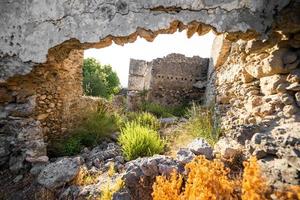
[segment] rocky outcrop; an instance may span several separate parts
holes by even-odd
[[[300,136],[294,134],[299,132],[300,118],[300,108],[298,104],[299,81],[298,76],[298,71],[300,67],[299,41],[296,36],[300,34],[300,23],[290,21],[293,17],[298,16],[297,11],[299,4],[295,3],[293,8],[287,9],[278,20],[274,27],[271,39],[265,42],[254,40],[240,40],[230,43],[230,48],[227,41],[219,42],[227,39],[222,36],[218,36],[216,40],[217,45],[221,44],[226,47],[219,47],[225,53],[213,51],[212,59],[214,63],[224,63],[219,66],[211,66],[212,70],[211,80],[208,81],[213,89],[214,93],[207,92],[217,100],[215,102],[219,109],[222,117],[222,127],[224,130],[224,137],[216,145],[214,150],[221,153],[225,157],[231,157],[242,152],[248,156],[256,156],[260,161],[268,177],[275,187],[281,187],[285,184],[299,184],[299,179],[297,173],[299,173],[299,167],[293,163],[299,161],[299,146]],[[288,15],[289,19],[285,25],[281,23]],[[224,61],[224,53],[229,55]],[[281,29],[281,34],[276,32]]]

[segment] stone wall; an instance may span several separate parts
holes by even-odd
[[[222,126],[224,134],[224,138],[216,146],[220,149],[230,146],[231,149],[238,149],[240,144],[243,148],[245,155],[250,156],[256,156],[263,167],[264,173],[268,178],[274,187],[279,187],[286,183],[299,185],[299,165],[300,159],[299,155],[300,112],[300,104],[299,100],[300,90],[300,32],[299,13],[297,13],[300,8],[300,4],[294,4],[294,6],[284,11],[273,26],[273,30],[269,40],[265,41],[253,40],[239,40],[232,42],[226,40],[226,35],[219,35],[215,40],[212,54],[212,58],[214,65],[210,66],[209,84],[207,90],[208,101],[215,99],[218,107],[222,116]]]
[[[205,89],[205,85],[207,78],[208,59],[197,57],[199,56],[189,57],[179,54],[170,54],[163,58],[154,59],[153,61],[149,62],[131,59],[129,70],[128,99],[128,104],[130,108],[136,107],[143,99],[163,105],[180,105],[180,104],[192,101],[199,101],[202,99]]]
[[[21,166],[24,159],[30,162],[37,162],[42,159],[47,159],[46,144],[56,139],[64,137],[64,133],[73,127],[74,123],[79,121],[81,111],[87,111],[92,109],[101,100],[97,99],[92,100],[86,97],[82,97],[83,93],[82,84],[82,74],[83,54],[83,50],[71,50],[66,58],[58,60],[50,55],[48,62],[35,67],[30,75],[18,76],[10,79],[6,82],[0,85],[0,125],[0,143],[4,146],[0,152],[0,165],[7,163],[8,159],[12,163],[17,162],[9,165],[12,170],[18,170]]]

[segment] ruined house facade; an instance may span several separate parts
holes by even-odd
[[[178,105],[193,101],[201,101],[203,98],[206,84],[198,84],[201,83],[206,83],[208,64],[209,59],[197,56],[191,57],[185,57],[184,55],[172,53],[163,58],[158,58],[148,62],[141,60],[131,59],[129,69],[128,92],[128,105],[130,109],[136,109],[141,102],[141,101],[145,100],[163,105]]]

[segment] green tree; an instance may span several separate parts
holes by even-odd
[[[109,65],[101,65],[96,59],[92,58],[86,58],[88,59],[84,59],[83,72],[83,86],[85,95],[92,96],[100,96],[108,99],[109,98],[120,91],[120,82],[116,72],[113,71],[111,66]]]

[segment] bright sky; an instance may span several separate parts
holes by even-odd
[[[173,34],[162,34],[157,36],[153,42],[148,42],[142,38],[138,38],[134,43],[125,44],[124,46],[121,46],[114,44],[108,47],[100,49],[92,49],[86,50],[84,54],[84,58],[89,58],[91,57],[96,59],[102,64],[110,64],[115,72],[116,71],[120,79],[121,85],[126,88],[128,84],[128,77],[130,57],[131,58],[143,60],[150,61],[156,58],[160,58],[165,56],[171,53],[180,53],[186,56],[191,57],[195,55],[202,57],[210,57],[210,54],[213,40],[215,36],[212,32],[199,37],[196,33],[192,38],[188,39],[185,31],[182,32],[177,32]]]

